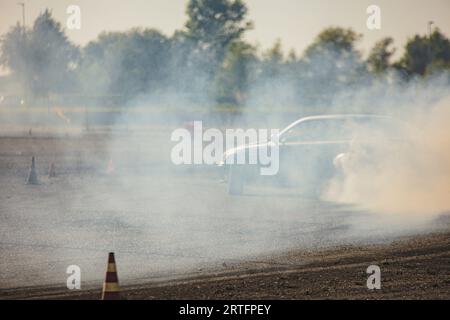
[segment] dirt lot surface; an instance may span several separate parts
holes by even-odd
[[[213,298],[235,299],[398,298],[429,298],[448,299],[450,295],[450,222],[446,214],[430,221],[411,221],[383,216],[357,207],[306,198],[292,190],[250,187],[242,197],[229,197],[220,171],[213,168],[174,168],[170,163],[170,129],[159,129],[135,134],[116,134],[108,133],[58,137],[31,136],[0,138],[0,299],[27,298],[70,298],[97,299],[103,281],[108,251],[115,251],[123,294],[127,299],[194,299]],[[371,291],[366,288],[366,268],[373,264],[380,266],[382,274],[382,290]],[[66,290],[67,267],[76,264],[82,269],[82,291]],[[35,186],[25,184],[31,156],[35,156],[40,184]],[[57,178],[48,178],[46,173],[51,162],[55,164]]]
[[[122,298],[127,299],[450,299],[450,233],[442,233],[401,240],[388,245],[383,245],[343,247],[313,252],[293,252],[261,261],[258,266],[250,262],[230,266],[229,271],[213,272],[174,281],[158,282],[152,281],[133,286],[122,287]],[[48,287],[31,288],[0,291],[3,299],[99,299],[102,292],[98,289],[91,289],[74,292],[64,288]],[[368,290],[366,284],[366,267],[376,264],[381,268],[381,290]]]

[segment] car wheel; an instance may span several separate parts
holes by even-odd
[[[231,166],[229,170],[228,185],[228,193],[231,195],[242,195],[244,186],[244,180],[242,174],[242,170],[241,170],[236,166]]]

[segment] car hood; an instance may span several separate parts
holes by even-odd
[[[263,147],[268,147],[275,144],[271,141],[268,142],[264,143],[253,144],[243,145],[226,150],[223,155],[222,160],[217,165],[221,166],[225,165],[227,159],[234,156],[240,153],[248,151],[246,150],[257,149]]]

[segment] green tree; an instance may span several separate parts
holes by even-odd
[[[13,72],[21,82],[24,89],[28,91],[36,97],[46,97],[51,93],[57,93],[73,91],[77,84],[75,70],[77,66],[79,54],[78,48],[69,42],[60,24],[53,19],[51,11],[47,9],[37,17],[31,30],[24,30],[18,26],[14,27],[4,38],[2,42],[2,50],[1,63]]]
[[[39,96],[47,96],[50,92],[57,93],[72,91],[76,87],[76,76],[74,71],[77,67],[79,54],[79,49],[69,41],[62,28],[60,23],[54,20],[52,16],[51,11],[47,9],[36,18],[31,33],[30,42],[27,48],[31,65],[30,76],[32,79],[32,91]]]
[[[274,43],[273,47],[266,51],[263,55],[261,71],[261,76],[270,78],[278,76],[283,73],[284,62],[284,58],[281,41],[279,39]]]
[[[88,96],[96,96],[99,98],[103,95],[110,95],[113,93],[111,89],[114,84],[117,83],[123,69],[120,67],[124,54],[126,38],[126,34],[119,32],[112,32],[108,33],[101,33],[97,39],[88,43],[82,50],[82,57],[79,70],[79,76],[81,85],[81,89],[84,94]],[[120,96],[121,92],[113,94]],[[105,101],[100,102],[105,104]]]
[[[359,84],[366,70],[365,64],[361,59],[361,54],[356,48],[356,43],[361,39],[361,35],[356,33],[352,30],[335,27],[330,27],[321,32],[310,46],[306,49],[303,57],[304,65],[305,78],[303,91],[307,93],[306,101],[310,101],[311,103],[328,104],[334,96],[342,90],[351,88]]]
[[[405,52],[403,56],[400,60],[395,66],[398,69],[402,70],[408,74],[409,76],[416,75],[424,76],[426,72],[429,58],[429,44],[427,38],[417,35],[408,41],[405,47]]]
[[[393,39],[389,37],[381,40],[377,42],[370,52],[367,61],[368,67],[371,72],[378,74],[384,73],[387,69],[391,67],[391,61],[390,61],[392,57],[395,52],[395,48],[390,49],[393,43]]]
[[[257,60],[256,51],[254,47],[244,42],[238,41],[240,42],[235,42],[230,45],[223,62],[216,76],[215,83],[216,92],[215,93],[217,100],[222,103],[243,104],[245,101],[251,81],[254,76],[254,67]]]
[[[168,72],[167,67],[169,60],[169,50],[170,46],[169,41],[165,36],[158,31],[153,29],[148,29],[144,30],[133,30],[127,34],[126,43],[124,48],[123,57],[120,65],[121,71],[117,80],[113,85],[111,89],[115,91],[122,91],[127,97],[142,93],[147,93],[152,94],[164,88],[167,84]]]
[[[450,70],[450,41],[437,28],[430,37],[422,36],[417,35],[410,39],[408,41],[405,47],[404,55],[396,65],[397,68],[405,71],[408,75],[413,76],[415,75],[424,76],[428,75],[438,70]]]
[[[247,8],[243,1],[239,0],[190,0],[187,7],[188,20],[186,24],[187,31],[187,35],[196,42],[201,49],[206,51],[214,62],[220,64],[230,43],[240,38],[242,34],[252,26],[251,22],[246,19],[248,12]]]
[[[168,89],[182,96],[185,101],[189,100],[195,103],[202,103],[210,97],[210,93],[204,90],[211,84],[211,75],[207,65],[205,65],[205,58],[202,52],[197,48],[197,44],[193,39],[189,37],[186,31],[176,31],[170,40],[170,51],[169,76],[170,80],[168,85]]]
[[[31,82],[28,73],[31,67],[30,63],[31,63],[27,56],[28,51],[26,48],[29,42],[30,34],[29,30],[24,30],[21,25],[17,24],[7,33],[2,37],[0,51],[0,64],[11,71],[12,77],[20,83],[25,91],[31,88]]]
[[[305,54],[306,58],[313,56],[322,52],[326,52],[331,51],[338,54],[349,54],[355,52],[355,43],[361,39],[362,35],[356,33],[350,29],[345,29],[338,27],[331,27],[324,30],[317,36],[312,44],[306,49]]]
[[[134,29],[124,33],[120,32],[104,33],[100,35],[98,39],[89,43],[83,51],[83,61],[80,74],[85,91],[91,94],[99,93],[104,95],[117,96],[116,101],[123,102],[136,95],[145,93],[153,94],[168,84],[168,65],[170,57],[170,41],[158,31],[153,29]]]

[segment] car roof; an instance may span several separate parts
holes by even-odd
[[[367,118],[368,119],[372,118],[373,119],[386,119],[395,120],[391,117],[382,115],[370,114],[332,114],[330,115],[321,115],[309,116],[301,118],[292,123],[285,128],[279,133],[281,134],[287,131],[300,123],[313,120],[318,120],[339,119],[350,119],[354,118],[361,119]]]

